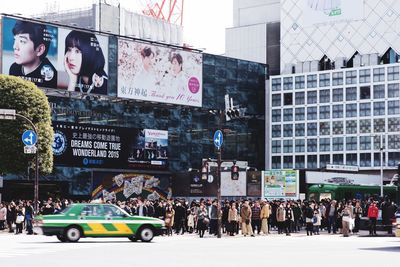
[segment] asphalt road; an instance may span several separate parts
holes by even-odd
[[[203,267],[222,266],[239,267],[250,266],[291,266],[295,267],[302,266],[310,267],[317,266],[360,266],[364,267],[371,266],[388,267],[400,265],[400,238],[392,237],[366,237],[352,236],[345,238],[340,235],[329,235],[323,232],[321,235],[308,237],[304,234],[294,234],[290,236],[273,234],[268,236],[245,237],[239,236],[218,238],[206,236],[202,240],[195,235],[175,235],[171,237],[155,237],[151,243],[131,242],[125,238],[90,238],[82,239],[77,243],[61,243],[54,237],[19,235],[0,233],[0,267],[59,267],[94,266],[98,267],[107,266],[138,266],[142,267],[159,266],[170,266],[174,267],[199,266]]]

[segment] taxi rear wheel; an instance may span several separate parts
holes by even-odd
[[[140,240],[143,242],[149,242],[153,239],[154,235],[154,230],[149,226],[144,226],[140,229],[139,236]]]
[[[66,230],[65,234],[66,240],[69,242],[76,242],[80,239],[81,235],[81,231],[80,230],[77,226],[71,226]]]

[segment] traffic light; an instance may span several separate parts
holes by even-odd
[[[226,110],[226,114],[229,119],[233,119],[243,117],[245,114],[246,109],[244,108],[234,107]]]
[[[207,162],[204,162],[204,163],[201,169],[201,179],[204,181],[208,180],[209,172],[209,166]]]
[[[231,179],[234,180],[238,180],[239,178],[239,167],[235,165],[235,162],[234,164],[231,168]]]

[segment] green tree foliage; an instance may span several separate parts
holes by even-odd
[[[38,131],[39,161],[39,169],[42,174],[48,174],[52,171],[53,163],[52,145],[54,137],[54,133],[51,124],[51,109],[46,95],[32,83],[16,77],[5,75],[0,75],[0,109],[15,109],[17,113],[26,117],[32,121]],[[34,155],[24,154],[24,145],[21,138],[22,134],[25,130],[33,130],[31,125],[24,119],[18,118],[15,120],[0,120],[0,173],[19,173],[26,172],[29,163],[35,164]]]

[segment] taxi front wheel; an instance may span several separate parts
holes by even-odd
[[[80,239],[81,235],[81,232],[79,228],[75,226],[71,226],[66,230],[65,234],[66,240],[70,242],[76,242]]]
[[[139,237],[142,242],[149,242],[153,239],[154,235],[154,232],[152,228],[148,226],[143,226],[145,227],[142,227],[139,233]]]

